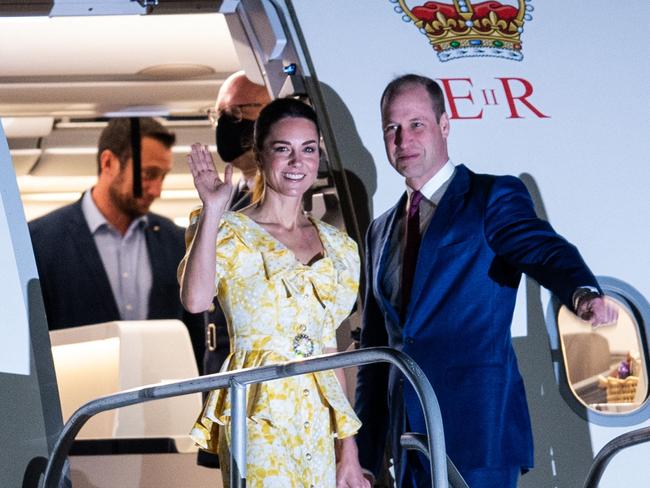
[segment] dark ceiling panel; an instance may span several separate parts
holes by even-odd
[[[11,0],[0,0],[0,17],[25,16],[48,16],[55,2],[52,0],[35,1],[31,0],[21,1]]]

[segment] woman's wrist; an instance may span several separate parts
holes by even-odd
[[[353,436],[339,440],[339,449],[342,455],[346,455],[356,456],[358,455],[358,451],[357,447],[356,442]]]
[[[204,219],[216,220],[220,220],[222,216],[225,211],[225,206],[220,202],[212,202],[206,203],[204,202],[201,214]]]

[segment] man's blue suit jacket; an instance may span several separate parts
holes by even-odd
[[[97,248],[82,211],[80,199],[74,203],[63,207],[30,222],[29,227],[49,326],[50,330],[109,321],[120,320],[119,310]],[[184,254],[184,229],[176,225],[170,219],[149,212],[145,236],[152,270],[152,286],[148,307],[148,319],[182,319],[188,327],[195,352],[202,355],[203,345],[202,316],[185,313],[180,300],[179,287],[176,275],[177,267]]]
[[[404,231],[393,227],[396,218],[406,205],[406,193],[393,208],[373,222],[367,234],[366,291],[361,347],[388,345],[403,351],[413,358],[423,370],[433,386],[441,407],[448,455],[460,470],[481,467],[533,467],[532,433],[524,389],[512,344],[510,331],[517,290],[522,272],[530,275],[572,309],[572,294],[578,286],[598,286],[595,278],[583,261],[576,248],[556,233],[548,223],[537,218],[532,201],[523,183],[516,177],[475,174],[461,164],[446,190],[422,239],[410,303],[402,322],[399,313],[389,302],[382,289],[391,233]],[[410,384],[403,384],[403,398],[393,398],[400,390],[400,375],[382,364],[360,367],[355,405],[363,425],[357,439],[362,466],[377,474],[380,469],[388,428],[401,428],[403,421],[394,417],[399,409],[389,408],[389,401],[404,408],[411,431],[426,433],[419,402]]]

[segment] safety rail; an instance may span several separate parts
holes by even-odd
[[[400,439],[400,443],[403,448],[409,450],[415,450],[421,453],[429,459],[429,451],[427,445],[427,440],[424,434],[408,432],[401,435]],[[450,488],[469,488],[464,479],[451,460],[447,456],[447,467],[449,484]]]
[[[431,468],[432,488],[448,488],[447,467],[443,425],[438,402],[430,383],[418,365],[405,353],[385,346],[324,355],[260,367],[224,372],[166,384],[145,386],[98,398],[83,405],[73,413],[64,426],[56,441],[44,475],[43,488],[57,488],[60,483],[66,458],[77,435],[85,423],[93,416],[104,411],[160,399],[230,387],[232,408],[231,429],[231,463],[230,484],[232,488],[240,488],[246,486],[246,404],[245,385],[326,370],[344,368],[379,362],[387,362],[396,366],[415,389],[423,409],[427,436],[427,445]]]
[[[625,433],[609,441],[598,453],[594,459],[587,475],[584,488],[597,488],[601,478],[607,466],[615,454],[626,448],[650,441],[650,427],[646,427]]]

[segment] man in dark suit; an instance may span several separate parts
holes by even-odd
[[[179,288],[176,278],[176,269],[184,254],[184,230],[165,217],[149,212],[150,205],[160,196],[163,179],[172,167],[172,147],[176,136],[154,119],[142,117],[139,121],[141,140],[141,166],[142,196],[136,198],[133,193],[133,162],[131,142],[131,121],[127,119],[112,119],[101,133],[98,144],[98,176],[96,184],[76,202],[58,209],[29,223],[29,227],[39,274],[48,323],[51,330],[116,320],[178,319],[186,321],[196,354],[202,354],[202,333],[200,317],[186,313],[180,303]]]
[[[406,190],[396,205],[373,222],[367,234],[366,289],[361,347],[390,346],[405,352],[420,365],[437,394],[443,419],[447,453],[471,488],[515,488],[519,474],[533,466],[533,441],[523,382],[519,373],[510,334],[517,289],[523,271],[557,295],[562,302],[594,325],[615,321],[617,313],[603,298],[599,285],[574,246],[557,234],[547,222],[538,219],[526,188],[517,177],[475,174],[463,165],[453,166],[446,151],[449,126],[442,91],[432,79],[408,74],[389,83],[381,98],[381,110],[385,149],[391,165],[405,178]],[[379,364],[360,367],[355,406],[363,425],[357,437],[361,467],[378,475],[388,435],[391,447],[399,487],[430,487],[429,464],[422,455],[399,449],[399,436],[404,431],[427,432],[415,390],[392,368]]]

